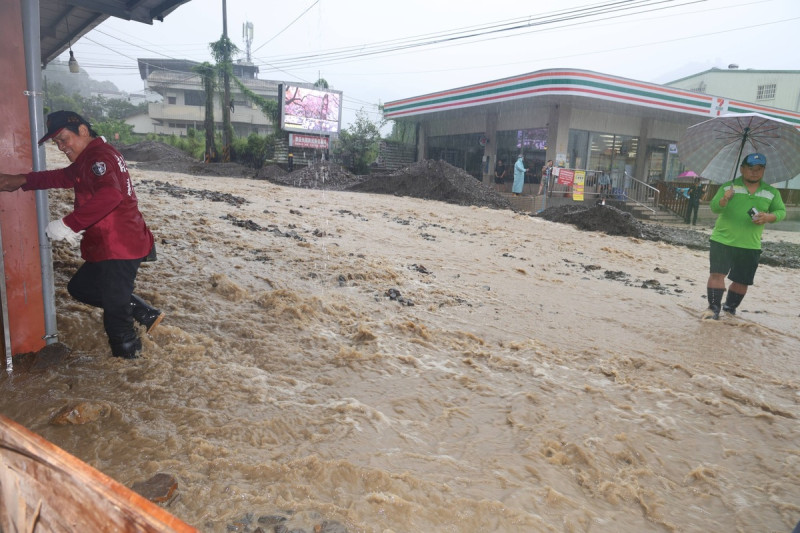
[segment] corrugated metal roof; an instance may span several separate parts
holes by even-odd
[[[113,17],[148,24],[161,20],[178,7],[190,0],[134,0],[130,1],[114,0],[40,0],[40,39],[42,66],[47,64],[69,48],[69,43],[73,43],[107,19]]]

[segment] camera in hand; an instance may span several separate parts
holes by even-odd
[[[755,208],[753,207],[748,210],[749,217],[750,216],[753,221],[758,214],[759,214],[759,211]]]

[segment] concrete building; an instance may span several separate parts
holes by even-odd
[[[148,107],[149,125],[139,120],[133,123],[135,133],[148,133],[186,135],[189,128],[202,130],[205,117],[205,93],[200,76],[192,69],[201,64],[193,61],[168,59],[138,59],[141,78],[146,82],[147,90],[161,95],[161,101],[150,103]],[[231,118],[235,136],[246,137],[253,133],[264,135],[272,133],[276,125],[240,90],[235,82],[231,80],[231,95],[233,102]],[[258,67],[241,63],[233,64],[234,75],[251,91],[259,96],[278,101],[278,81],[257,80]],[[222,128],[222,109],[219,94],[214,96],[214,109],[215,127]]]
[[[732,65],[727,69],[721,69],[715,68],[670,82],[665,85],[699,93],[719,95],[732,99],[768,107],[794,111],[800,111],[800,70],[771,70],[739,69],[736,65]]]

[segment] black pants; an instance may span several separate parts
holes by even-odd
[[[691,221],[692,225],[696,225],[698,215],[699,207],[699,200],[695,202],[691,200],[688,203],[688,207],[687,214],[685,218],[685,221],[688,225]]]
[[[107,260],[94,263],[86,262],[79,268],[68,284],[67,289],[71,296],[81,302],[96,307],[102,308],[104,312],[103,317],[104,327],[111,343],[135,340],[137,335],[133,324],[131,298],[137,273],[142,259],[133,260]]]

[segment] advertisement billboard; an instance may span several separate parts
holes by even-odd
[[[342,95],[341,91],[334,91],[293,84],[283,84],[278,88],[282,96],[281,105],[281,126],[284,131],[325,135],[338,133],[341,127]]]

